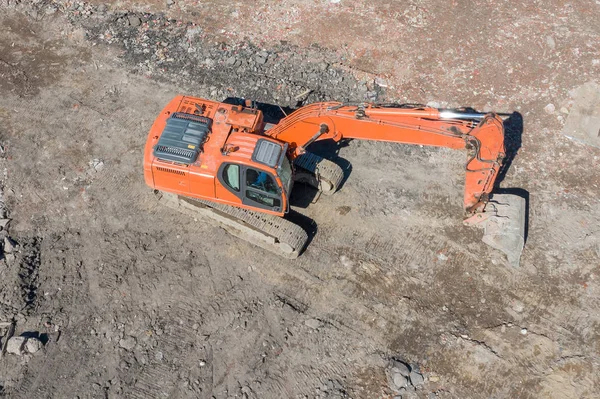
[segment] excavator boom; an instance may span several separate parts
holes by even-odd
[[[503,126],[500,118],[494,114],[465,113],[462,120],[460,112],[441,111],[434,108],[413,106],[407,107],[396,107],[372,105],[359,106],[345,105],[338,103],[316,103],[302,108],[285,118],[273,128],[266,131],[266,134],[280,141],[289,143],[292,157],[299,155],[307,145],[317,140],[332,139],[339,142],[342,138],[383,141],[398,143],[465,149],[469,151],[466,169],[464,204],[465,210],[469,215],[483,210],[491,192],[505,155]]]

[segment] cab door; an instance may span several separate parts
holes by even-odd
[[[216,190],[217,198],[232,203],[239,201],[244,205],[255,208],[264,209],[281,215],[285,200],[282,195],[282,191],[275,177],[269,172],[259,169],[233,163],[225,163],[220,167],[217,175],[220,184],[218,185]]]
[[[217,180],[215,186],[215,195],[218,200],[232,204],[240,204],[242,201],[242,186],[241,182],[242,166],[235,163],[223,163],[217,173]]]
[[[245,167],[243,183],[244,189],[242,203],[246,205],[269,210],[276,212],[281,212],[282,208],[282,191],[272,174],[268,172],[250,167]]]

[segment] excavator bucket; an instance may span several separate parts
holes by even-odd
[[[487,217],[483,224],[484,230],[482,241],[492,247],[501,251],[506,254],[508,262],[514,267],[518,267],[521,255],[525,242],[526,206],[526,200],[520,196],[508,194],[494,194],[486,206],[485,213]]]

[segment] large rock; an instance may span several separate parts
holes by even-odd
[[[11,253],[15,251],[17,246],[17,243],[9,237],[5,237],[4,240],[4,252],[7,253]]]
[[[18,336],[14,337],[11,337],[8,341],[6,350],[8,354],[9,353],[17,355],[22,355],[24,346],[27,339],[26,337]]]
[[[130,26],[138,27],[139,26],[143,23],[142,22],[140,18],[133,15],[129,15],[131,16],[128,16],[128,21]]]
[[[25,344],[25,350],[29,353],[33,354],[40,350],[43,346],[42,342],[38,339],[34,337],[30,337],[32,338],[28,338]]]
[[[422,374],[417,372],[413,370],[410,374],[410,380],[412,385],[416,387],[421,386],[424,382],[424,378]]]
[[[400,361],[394,360],[390,363],[392,363],[391,373],[399,373],[407,378],[410,374],[410,367],[405,363]]]
[[[126,350],[130,351],[134,348],[136,344],[136,340],[135,338],[130,336],[122,339],[119,341],[119,345]]]
[[[404,376],[399,373],[396,373],[392,375],[392,379],[394,386],[395,390],[397,390],[406,387],[408,384],[408,378]]]

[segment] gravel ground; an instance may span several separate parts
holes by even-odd
[[[0,234],[3,256],[0,262],[0,334],[15,334],[0,362],[0,394],[13,398],[396,398],[592,398],[600,396],[600,287],[597,280],[600,254],[600,150],[594,137],[577,141],[560,133],[586,116],[600,115],[599,105],[584,103],[600,81],[598,4],[590,1],[559,2],[411,1],[407,2],[327,0],[238,2],[181,0],[132,1],[0,0]],[[528,240],[518,270],[509,266],[501,254],[480,243],[481,232],[462,225],[461,210],[464,154],[443,149],[354,141],[314,148],[343,165],[349,173],[340,192],[310,204],[311,189],[298,186],[293,206],[313,238],[304,254],[295,261],[282,260],[200,220],[192,220],[159,205],[142,180],[141,157],[147,131],[160,109],[178,92],[211,98],[244,97],[292,108],[319,100],[416,102],[442,106],[464,106],[510,113],[507,144],[515,156],[499,187],[524,189],[529,199]]]

